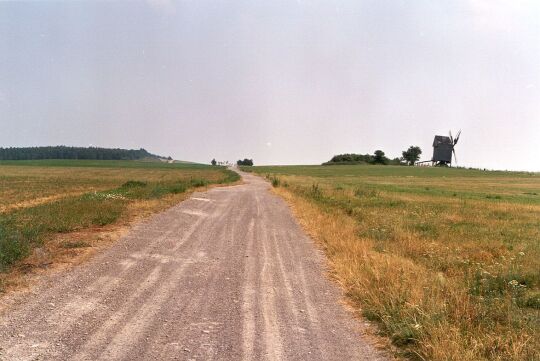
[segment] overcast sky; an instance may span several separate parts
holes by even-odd
[[[138,148],[184,160],[208,162],[213,158],[232,161],[242,157],[254,158],[256,164],[311,164],[324,162],[334,154],[346,152],[369,153],[381,149],[394,158],[410,145],[420,145],[424,152],[422,160],[431,159],[433,136],[463,129],[457,152],[459,165],[499,169],[540,170],[540,1],[499,0],[351,1],[152,1],[143,2],[0,2],[0,146],[69,145]]]

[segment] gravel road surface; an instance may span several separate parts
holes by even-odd
[[[326,276],[323,256],[297,224],[285,202],[270,192],[268,183],[253,175],[243,174],[245,184],[196,193],[189,199],[135,226],[128,235],[84,264],[67,271],[47,276],[29,292],[15,297],[13,303],[0,317],[0,360],[382,360],[386,359],[360,334],[360,324],[340,304],[341,292]]]

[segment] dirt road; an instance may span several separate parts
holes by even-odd
[[[360,336],[358,323],[342,308],[338,288],[324,276],[324,261],[312,242],[297,225],[285,203],[269,191],[267,183],[253,175],[244,175],[245,184],[196,193],[189,199],[133,228],[130,234],[88,262],[70,271],[48,276],[30,293],[15,299],[15,303],[0,317],[0,360],[384,360],[382,356]]]

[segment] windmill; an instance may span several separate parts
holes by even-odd
[[[458,142],[461,133],[461,129],[457,134],[455,138],[452,135],[451,131],[449,131],[449,136],[444,136],[436,135],[433,142],[433,156],[431,161],[434,165],[447,166],[452,164],[452,153],[456,164],[457,164],[457,158],[455,150],[455,146]]]

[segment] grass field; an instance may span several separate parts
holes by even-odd
[[[0,272],[5,272],[15,263],[29,255],[35,247],[40,247],[56,234],[67,233],[93,227],[102,227],[116,222],[127,214],[127,209],[134,209],[137,204],[164,199],[174,200],[174,196],[178,196],[190,189],[211,184],[233,182],[238,180],[238,175],[222,167],[215,167],[193,164],[170,164],[155,162],[118,161],[43,160],[45,161],[0,161]],[[75,248],[83,243],[72,242],[65,246]]]
[[[331,262],[334,277],[342,284],[352,305],[367,318],[377,322],[381,331],[409,358],[423,360],[540,360],[540,173],[487,172],[475,170],[392,166],[284,166],[280,167],[255,167],[251,170],[269,178],[278,193],[291,203],[300,222],[321,245]]]

